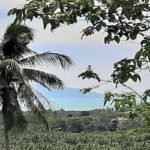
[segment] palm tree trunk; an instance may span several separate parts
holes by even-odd
[[[1,96],[3,100],[2,110],[4,122],[4,128],[5,144],[5,148],[6,150],[10,150],[10,143],[9,134],[13,126],[13,105],[11,104],[12,102],[11,97],[13,96],[10,90],[12,88],[2,88],[1,91],[2,91],[2,95]]]
[[[21,112],[19,104],[17,100],[17,94],[16,90],[12,87],[9,87],[5,88],[5,87],[1,89],[2,93],[1,96],[3,100],[2,105],[2,109],[4,124],[4,128],[5,144],[6,150],[10,150],[10,143],[9,134],[12,129],[14,126],[15,124],[17,127],[21,127],[19,128],[24,129],[25,126],[26,128],[26,121],[22,114],[22,112]]]
[[[5,148],[6,150],[10,150],[10,143],[9,136],[9,132],[4,126],[4,130],[5,140]]]

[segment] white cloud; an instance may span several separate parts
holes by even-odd
[[[88,86],[94,85],[96,83],[93,81],[84,81],[77,78],[80,73],[84,71],[89,64],[93,66],[94,70],[103,78],[107,79],[111,73],[113,69],[112,68],[114,62],[118,61],[123,58],[128,56],[129,57],[133,56],[140,46],[133,43],[122,42],[118,45],[116,44],[104,45],[103,38],[104,37],[103,33],[97,33],[92,36],[84,37],[82,41],[81,38],[82,32],[81,34],[82,29],[86,27],[86,23],[82,22],[75,25],[68,26],[64,26],[57,29],[52,33],[49,26],[45,31],[43,28],[42,22],[39,20],[33,20],[35,21],[25,23],[35,29],[35,38],[34,42],[30,46],[34,49],[36,49],[40,51],[44,51],[51,50],[55,52],[63,53],[72,57],[76,64],[73,68],[66,72],[59,69],[53,68],[50,69],[51,73],[55,73],[62,79],[63,79],[67,87],[75,87],[82,88]],[[0,11],[7,13],[9,9],[14,7],[21,6],[21,4],[24,4],[25,0],[1,0]],[[0,17],[0,36],[1,38],[7,26],[14,19],[11,17]],[[143,79],[143,84],[138,88],[141,90],[149,86],[147,80]],[[97,90],[101,92],[111,87],[109,86],[105,86]]]
[[[1,0],[0,3],[0,10],[7,11],[15,7],[22,6],[24,3],[25,5],[25,0]]]

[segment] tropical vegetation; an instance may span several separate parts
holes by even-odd
[[[45,66],[49,67],[51,65],[60,66],[65,69],[72,65],[72,60],[67,56],[55,53],[47,52],[43,53],[39,53],[32,50],[28,47],[29,42],[33,40],[34,35],[32,29],[26,26],[19,23],[12,23],[7,28],[0,45],[0,103],[2,107],[2,111],[4,123],[4,131],[6,146],[6,150],[9,150],[9,134],[13,127],[17,127],[19,129],[23,129],[27,127],[27,122],[21,111],[21,106],[32,112],[36,115],[37,119],[44,123],[48,127],[47,122],[43,114],[46,111],[45,106],[49,106],[49,101],[39,92],[35,90],[33,86],[32,86],[34,82],[37,83],[50,90],[54,88],[60,89],[64,86],[63,82],[56,76],[45,71],[41,71],[41,66]],[[44,104],[45,101],[48,104]]]
[[[150,94],[150,89],[145,89],[144,93],[139,93],[127,85],[128,81],[138,82],[143,80],[140,71],[149,70],[150,60],[150,37],[146,34],[150,29],[150,21],[149,17],[150,5],[149,0],[51,0],[28,0],[22,8],[14,8],[7,14],[16,16],[14,23],[9,26],[3,38],[0,49],[0,74],[1,78],[0,82],[1,88],[0,92],[1,96],[2,112],[4,120],[4,130],[6,142],[6,149],[9,150],[9,141],[8,134],[11,130],[15,137],[10,145],[14,149],[61,149],[89,149],[137,149],[149,149],[150,141],[149,134],[150,116],[149,118],[150,106],[149,100]],[[109,120],[107,116],[101,118],[101,120],[97,117],[94,118],[90,116],[90,112],[85,111],[80,113],[80,117],[75,115],[73,112],[69,112],[63,119],[57,119],[56,114],[58,113],[54,112],[55,118],[54,122],[50,116],[49,120],[51,132],[46,132],[38,125],[32,122],[29,127],[26,133],[20,136],[12,130],[14,126],[24,129],[27,123],[20,109],[20,102],[26,105],[28,109],[32,111],[43,122],[49,127],[43,115],[45,111],[41,101],[45,99],[40,93],[35,91],[31,86],[31,82],[36,82],[49,89],[54,88],[63,88],[63,83],[55,76],[41,71],[36,66],[48,64],[59,65],[63,67],[69,67],[72,63],[70,58],[66,56],[47,52],[42,54],[30,50],[27,46],[29,42],[34,38],[30,28],[20,24],[28,19],[31,21],[35,18],[41,19],[45,29],[50,25],[52,31],[64,24],[69,25],[83,21],[87,21],[87,28],[83,29],[83,33],[82,37],[91,35],[97,32],[105,31],[104,43],[109,44],[114,41],[119,44],[123,40],[127,41],[140,39],[140,48],[132,58],[125,58],[114,64],[114,70],[109,80],[104,80],[92,70],[91,66],[84,72],[79,75],[79,77],[91,79],[92,78],[98,80],[98,85],[82,89],[81,92],[85,94],[105,83],[113,83],[117,89],[120,85],[125,87],[132,92],[119,93],[107,92],[104,99],[104,105],[108,102],[114,103],[115,109],[122,112],[132,119],[137,117],[137,120],[130,120],[119,115],[125,122],[120,124],[117,116]],[[118,113],[111,109],[110,114]],[[135,134],[133,128],[139,128]],[[148,132],[145,134],[141,134],[141,131]],[[130,129],[126,134],[124,130]],[[101,134],[100,131],[106,131]],[[5,146],[2,144],[1,149]],[[40,133],[36,133],[35,129]],[[130,130],[132,134],[128,134]],[[19,136],[21,140],[17,140]],[[65,113],[63,110],[61,113]],[[142,124],[142,129],[140,128]]]
[[[98,79],[100,83],[100,85],[106,82],[110,82],[114,83],[115,87],[117,88],[121,85],[128,88],[131,92],[117,93],[108,92],[105,97],[106,102],[110,101],[114,103],[117,109],[123,106],[127,106],[131,108],[128,116],[133,117],[137,116],[142,114],[145,119],[150,120],[148,116],[150,109],[149,105],[150,89],[143,89],[143,93],[139,93],[127,85],[127,81],[140,82],[142,81],[141,71],[149,71],[150,63],[150,39],[147,33],[150,29],[150,21],[149,16],[150,8],[150,4],[149,0],[56,0],[52,1],[46,0],[41,1],[37,0],[30,0],[21,8],[15,8],[9,11],[8,15],[15,15],[16,17],[15,21],[24,21],[28,19],[31,21],[36,18],[41,19],[45,28],[49,27],[46,25],[51,25],[51,31],[61,26],[62,24],[69,25],[77,23],[80,21],[84,21],[87,22],[87,27],[83,31],[82,37],[91,35],[97,32],[105,32],[104,37],[104,41],[107,45],[114,41],[119,44],[122,40],[126,41],[133,40],[139,40],[140,48],[135,55],[131,58],[125,58],[113,64],[114,70],[109,79],[103,80],[99,80],[101,78],[97,75],[92,74],[89,72],[91,76]],[[94,89],[100,86],[96,86],[84,89],[87,91]],[[137,103],[139,99],[141,103],[140,107]],[[89,76],[87,73],[87,79]],[[81,77],[85,78],[84,76]]]
[[[114,109],[106,109],[99,109],[90,111],[86,111],[88,115],[83,116],[83,112],[85,113],[85,111],[73,111],[58,110],[54,112],[47,112],[48,123],[51,130],[48,131],[34,119],[30,112],[24,112],[24,116],[25,115],[29,123],[27,130],[21,133],[16,131],[16,129],[13,129],[10,136],[12,137],[10,144],[11,150],[51,150],[49,149],[56,150],[84,150],[108,150],[106,149],[115,150],[148,150],[150,146],[150,138],[149,129],[145,127],[145,131],[139,128],[139,123],[144,123],[140,119],[136,120],[128,119],[123,122],[118,123],[116,130],[112,130],[113,124],[113,120],[118,117],[125,118],[122,112],[115,111]],[[0,124],[0,149],[4,150],[5,145],[4,144],[3,131],[2,124]],[[72,117],[69,117],[68,114],[72,114]],[[61,128],[63,130],[58,130]]]

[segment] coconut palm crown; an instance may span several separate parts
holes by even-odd
[[[33,30],[27,26],[16,23],[11,23],[7,28],[0,45],[0,103],[2,107],[2,111],[4,122],[5,138],[8,138],[8,132],[15,126],[21,129],[25,129],[27,122],[23,115],[21,110],[20,103],[22,103],[40,119],[44,122],[46,121],[42,114],[46,111],[41,101],[42,99],[46,100],[42,94],[36,91],[31,85],[32,81],[38,83],[49,90],[53,88],[63,88],[63,82],[58,78],[54,75],[40,70],[40,66],[49,66],[51,65],[60,66],[64,69],[72,65],[72,60],[67,56],[55,53],[46,52],[40,54],[28,48],[29,42],[33,40]]]

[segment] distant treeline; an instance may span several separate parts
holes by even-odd
[[[65,132],[76,132],[78,133],[84,131],[92,132],[95,131],[120,131],[124,130],[133,129],[140,127],[141,123],[139,118],[133,119],[135,120],[126,118],[125,114],[123,110],[119,112],[114,110],[113,108],[108,108],[106,109],[98,109],[87,111],[66,111],[62,109],[55,111],[53,111],[49,110],[46,115],[51,130],[57,130]],[[24,114],[30,124],[36,124],[38,123],[36,119],[31,112],[24,112]],[[3,123],[2,118],[0,115],[0,124],[2,124]]]

